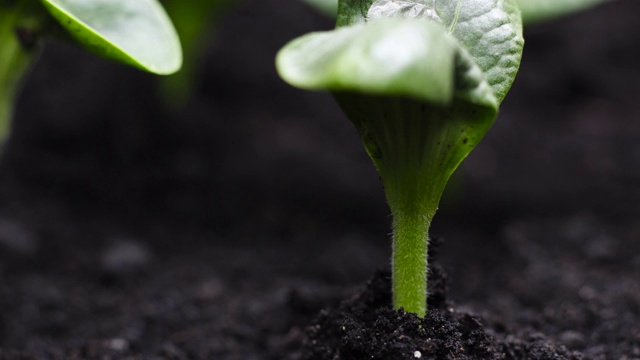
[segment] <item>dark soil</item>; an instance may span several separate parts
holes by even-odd
[[[225,18],[210,41],[194,98],[183,110],[169,109],[157,94],[157,79],[128,68],[96,59],[68,45],[52,42],[46,48],[19,101],[13,135],[4,149],[0,172],[0,359],[244,359],[614,359],[640,359],[640,129],[640,69],[639,1],[623,0],[577,15],[527,28],[525,58],[518,78],[493,129],[452,180],[432,230],[444,240],[432,264],[430,312],[425,320],[390,308],[388,275],[390,221],[378,177],[356,134],[329,95],[295,90],[278,79],[273,66],[274,53],[287,41],[308,31],[331,28],[331,22],[296,1],[247,0]]]

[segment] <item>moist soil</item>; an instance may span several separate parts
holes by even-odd
[[[430,274],[429,315],[424,319],[391,308],[389,274],[389,217],[378,176],[360,144],[357,134],[328,94],[295,90],[279,80],[272,64],[275,53],[286,41],[309,31],[331,29],[331,22],[299,2],[243,1],[212,29],[191,100],[182,108],[170,107],[158,92],[160,79],[94,58],[69,45],[53,41],[47,45],[18,103],[12,135],[4,149],[0,166],[0,359],[640,359],[640,166],[639,86],[640,36],[637,25],[640,2],[625,0],[526,29],[526,48],[521,71],[493,129],[453,177],[434,222]]]

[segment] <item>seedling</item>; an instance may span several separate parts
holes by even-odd
[[[324,14],[328,16],[335,16],[337,12],[338,0],[303,0],[314,8]]]
[[[592,7],[599,4],[613,1],[615,0],[532,0],[516,0],[521,10],[524,23],[529,24],[538,22],[564,15],[569,14]]]
[[[226,12],[236,5],[237,1],[227,0],[191,0],[187,1],[171,0],[166,0],[162,3],[170,16],[180,37],[184,53],[184,61],[181,69],[176,73],[163,78],[160,84],[164,102],[177,107],[185,105],[191,96],[203,58],[206,42],[211,40],[216,27]]]
[[[161,6],[154,0],[0,0],[0,144],[8,134],[13,103],[20,83],[38,53],[42,38],[48,35],[52,35],[75,42],[96,55],[130,65],[149,72],[165,75],[176,72],[181,67],[182,57],[180,43],[172,24]]]
[[[184,53],[184,62],[181,70],[174,74],[163,78],[160,84],[164,102],[175,107],[180,107],[185,105],[191,96],[203,58],[206,42],[210,42],[215,33],[217,26],[226,14],[243,2],[235,0],[191,0],[187,1],[167,0],[161,0],[167,12],[170,16],[180,37]],[[335,16],[337,11],[337,0],[303,0],[311,5],[316,9],[328,16]]]
[[[499,106],[511,86],[519,66],[523,45],[521,16],[515,0],[339,0],[336,30],[308,34],[290,42],[278,54],[276,64],[281,77],[290,84],[305,89],[330,90],[360,134],[364,147],[380,173],[387,201],[393,217],[392,262],[393,302],[395,307],[424,316],[427,309],[427,259],[428,231],[447,181],[459,164],[481,140],[496,118]]]

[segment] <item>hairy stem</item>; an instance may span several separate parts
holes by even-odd
[[[423,213],[411,211],[396,211],[393,215],[394,220],[393,229],[392,257],[393,303],[395,308],[403,307],[405,311],[415,313],[422,318],[427,312],[427,263],[428,231],[430,224],[430,220],[425,218]]]
[[[358,130],[367,151],[380,173],[386,196],[393,218],[392,260],[393,302],[396,309],[403,308],[424,318],[427,310],[427,264],[428,232],[448,179],[461,161],[477,143],[480,137],[474,135],[477,129],[484,130],[488,125],[465,122],[465,111],[481,111],[460,101],[450,105],[432,104],[408,98],[364,95],[349,93],[333,93]]]
[[[424,164],[418,162],[418,157],[404,157],[396,158],[394,162],[396,166],[382,167],[383,178],[387,200],[392,213],[393,221],[392,256],[392,276],[393,302],[395,309],[404,308],[405,311],[415,313],[422,318],[427,312],[427,273],[428,233],[431,222],[435,214],[444,185],[436,175],[430,176],[421,169]],[[424,139],[414,138],[419,146],[424,146]],[[418,153],[416,146],[413,153]],[[412,141],[402,143],[407,144]]]

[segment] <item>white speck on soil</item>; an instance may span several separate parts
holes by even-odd
[[[422,356],[421,352],[419,351],[415,351],[413,355],[414,355],[414,358],[421,358]]]
[[[114,338],[109,341],[109,347],[113,350],[119,352],[123,352],[129,349],[129,343],[126,339],[118,338]]]

